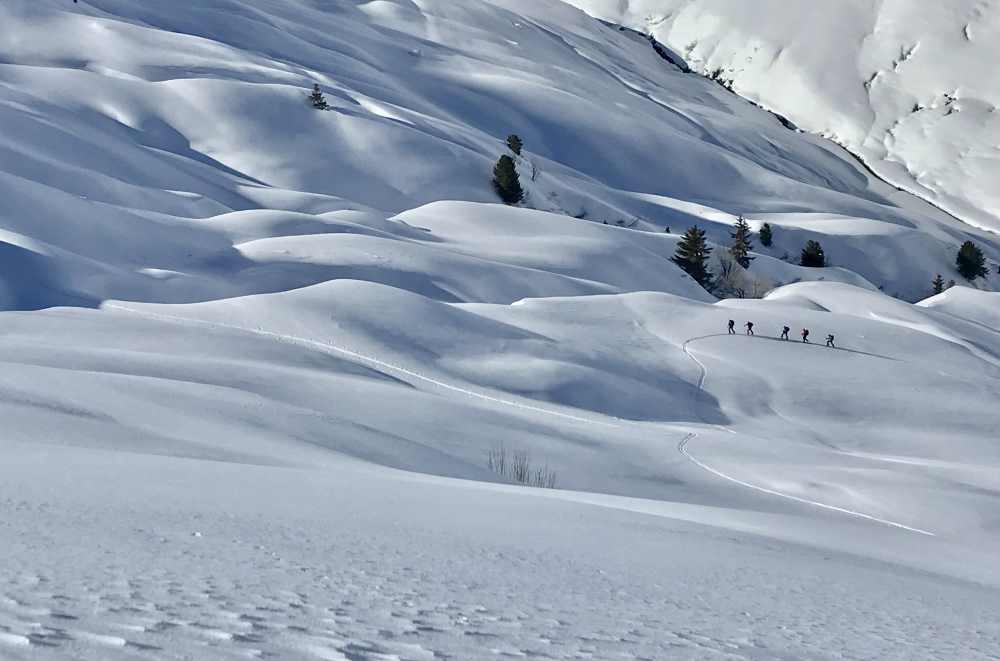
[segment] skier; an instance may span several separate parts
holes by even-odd
[[[836,348],[834,344],[834,335],[832,334],[828,334],[827,337],[826,342],[826,346],[832,348]]]
[[[736,333],[734,329],[735,325],[735,321],[733,320],[729,320],[728,323],[728,334],[732,335]]]
[[[786,326],[783,326],[781,337],[782,340],[789,340],[789,337],[790,327]]]
[[[753,322],[748,321],[745,326],[746,326],[746,333],[749,337],[754,335],[753,326],[754,326]]]
[[[809,343],[808,337],[809,335],[809,330],[804,328],[801,330],[802,342],[807,343]]]

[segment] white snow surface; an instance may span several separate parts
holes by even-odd
[[[280,1],[12,0],[0,5],[0,599],[0,659],[551,659],[994,659],[1000,656],[1000,443],[1000,326],[995,238],[873,178],[837,146],[795,131],[713,83],[670,67],[643,38],[602,24],[558,0]],[[762,300],[715,300],[670,262],[681,230],[696,222],[723,243],[738,213],[775,227],[775,246],[757,250],[750,272],[779,285]],[[510,131],[526,138],[520,165],[529,199],[516,209],[494,203],[489,171]],[[966,238],[980,243],[990,259],[991,277],[926,299],[934,273],[952,277],[954,250]],[[487,455],[501,446],[557,473],[556,490],[517,487],[488,470]],[[810,270],[790,263],[807,239],[820,239],[834,265]],[[321,84],[333,109],[313,111],[305,96],[314,81]],[[776,339],[782,326],[811,329],[812,344]],[[756,322],[756,336],[726,334],[728,320]]]
[[[718,72],[737,92],[785,115],[800,128],[824,135],[849,148],[881,176],[980,227],[1000,232],[1000,191],[995,184],[1000,164],[1000,80],[995,70],[1000,53],[1000,6],[994,0],[949,0],[942,2],[847,0],[753,0],[565,0],[601,18],[651,34],[677,52],[695,70],[706,73]]]

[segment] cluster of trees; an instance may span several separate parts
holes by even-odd
[[[712,251],[702,230],[696,226],[689,227],[678,246],[673,261],[707,290],[741,295],[746,291],[741,279],[744,272],[750,270],[753,232],[744,217],[740,216],[731,234],[732,242],[725,253],[717,257],[719,282],[708,266]],[[516,159],[521,157],[524,146],[523,140],[515,133],[506,138],[506,144],[511,154],[502,154],[494,166],[492,184],[497,194],[505,204],[513,205],[524,201],[525,192],[521,184]],[[981,249],[971,241],[966,241],[959,249],[956,259],[957,272],[970,281],[989,275],[985,257]],[[819,241],[809,240],[801,250],[799,263],[805,267],[821,268],[827,266],[827,257]],[[315,83],[309,100],[313,108],[328,111],[329,106],[319,85]],[[773,245],[774,231],[769,223],[764,223],[759,232],[760,243],[767,248]],[[946,287],[942,274],[937,274],[932,283],[934,294],[942,292]],[[949,281],[947,287],[953,286],[955,281]],[[759,281],[755,280],[750,284],[757,285]]]
[[[708,243],[705,232],[697,226],[690,227],[683,235],[672,260],[706,290],[719,294],[740,297],[758,297],[772,287],[766,279],[748,275],[754,257],[750,254],[753,249],[753,231],[744,217],[740,216],[730,234],[731,242],[727,249],[716,257],[713,271],[711,260],[713,249]],[[826,267],[827,260],[824,250],[819,242],[810,239],[800,253],[800,265],[808,267]],[[769,223],[764,223],[757,236],[763,246],[768,247],[773,246],[774,230]]]
[[[493,187],[500,198],[505,204],[512,205],[523,201],[525,193],[520,183],[520,179],[515,160],[508,153],[500,156],[493,170]],[[507,137],[506,144],[515,157],[520,157],[524,144],[519,136],[513,134]]]
[[[965,241],[959,249],[956,258],[956,269],[961,276],[971,282],[980,277],[985,278],[989,273],[986,263],[986,258],[981,248],[971,241]],[[937,274],[931,283],[933,295],[939,294],[956,285],[955,280],[949,280],[946,284],[941,274]]]
[[[716,257],[715,273],[710,266],[712,248],[707,241],[705,232],[696,226],[689,227],[679,243],[673,261],[709,292],[740,297],[760,295],[769,285],[764,279],[746,276],[754,258],[750,254],[753,249],[753,231],[744,217],[740,215],[731,235],[731,243],[726,251]],[[505,143],[514,157],[507,154],[501,155],[493,170],[493,186],[501,200],[506,204],[512,205],[523,201],[525,194],[521,185],[515,158],[521,156],[524,144],[518,135],[509,135]],[[956,258],[956,266],[959,273],[969,281],[988,275],[983,251],[971,241],[966,241],[961,247]],[[829,261],[821,244],[815,240],[808,240],[801,250],[799,262],[802,267],[825,268]],[[774,230],[770,224],[764,222],[757,235],[762,246],[771,248],[774,238]],[[932,283],[934,294],[955,285],[953,280],[946,284],[939,273]]]
[[[768,289],[766,281],[746,275],[754,258],[751,254],[753,232],[745,219],[740,216],[730,235],[732,241],[726,250],[716,258],[715,271],[710,266],[713,249],[708,243],[705,232],[697,226],[690,227],[682,236],[672,260],[705,289],[716,294],[744,297],[757,297]],[[970,241],[966,241],[960,248],[956,257],[956,270],[969,281],[989,275],[985,256],[980,248]],[[827,266],[827,259],[823,248],[818,241],[809,240],[801,250],[800,266],[821,268]],[[937,274],[932,283],[933,294],[938,294],[955,285],[954,279],[946,282],[941,274]],[[766,222],[761,228],[759,235],[761,243],[767,247],[773,244],[773,228]]]

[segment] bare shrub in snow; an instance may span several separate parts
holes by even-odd
[[[501,477],[516,484],[540,488],[555,488],[557,480],[557,473],[546,464],[542,466],[533,466],[530,455],[527,451],[520,451],[510,452],[504,445],[499,445],[488,453],[487,465],[490,470]]]
[[[734,256],[728,252],[721,252],[717,254],[715,267],[716,279],[714,293],[721,298],[761,298],[774,288],[775,284],[769,279],[764,276],[752,273],[741,267]]]

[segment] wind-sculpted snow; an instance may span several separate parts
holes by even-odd
[[[451,1],[13,0],[0,9],[0,659],[245,658],[383,660],[534,658],[573,659],[992,659],[1000,656],[998,552],[1000,337],[995,303],[997,244],[990,236],[876,180],[828,142],[796,132],[707,80],[677,71],[639,35],[609,27],[556,0]],[[773,247],[755,246],[750,271],[764,299],[718,301],[672,263],[681,230],[698,222],[721,251],[739,213],[775,228]],[[519,165],[529,198],[518,208],[496,203],[490,170],[511,131],[526,139]],[[927,299],[936,272],[952,278],[957,244],[979,242],[990,260],[990,277]],[[491,469],[488,456],[520,456],[555,479],[555,489],[522,488]],[[832,264],[817,270],[797,265],[805,241],[820,239]],[[812,329],[813,344],[777,339],[784,326]],[[332,109],[311,109],[306,94],[319,82]],[[756,336],[726,334],[729,321],[756,323]]]
[[[773,117],[697,76],[683,74],[658,56],[645,39],[603,25],[556,0],[537,2],[332,2],[211,0],[171,3],[96,0],[73,4],[59,0],[15,0],[3,3],[0,25],[0,225],[17,271],[39,275],[25,280],[4,271],[7,308],[33,308],[62,302],[91,303],[107,298],[192,300],[224,297],[233,271],[275,261],[274,254],[254,247],[249,261],[211,218],[259,208],[308,213],[370,211],[362,225],[438,200],[495,201],[489,175],[508,132],[522,135],[527,149],[520,165],[531,208],[641,229],[681,229],[700,222],[715,241],[726,242],[736,213],[776,226],[775,247],[764,255],[793,262],[806,239],[820,239],[834,265],[854,271],[870,284],[911,300],[924,298],[934,273],[950,271],[956,246],[970,237],[1000,261],[995,239],[875,180],[847,155],[823,140],[788,131]],[[848,274],[801,272],[779,265],[766,275],[776,283],[819,277],[862,284]],[[321,85],[332,108],[327,113],[311,109],[305,95],[314,82]]]
[[[831,138],[862,157],[879,175],[978,226],[1000,231],[1000,195],[995,184],[1000,156],[1000,84],[995,72],[1000,34],[1000,6],[990,0],[951,0],[943,2],[828,0],[821,2],[714,0],[565,0],[600,17],[649,32],[681,54],[694,69],[717,76],[748,97],[787,116],[799,127]]]

